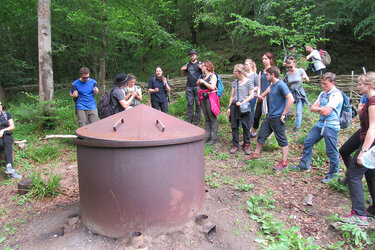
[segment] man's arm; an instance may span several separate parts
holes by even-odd
[[[287,103],[282,115],[281,115],[280,119],[282,123],[285,123],[285,118],[286,114],[287,114],[294,103],[294,98],[292,94],[293,93],[290,93],[285,96],[287,100]]]

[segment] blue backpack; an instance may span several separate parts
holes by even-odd
[[[353,118],[357,115],[357,111],[354,108],[351,102],[351,100],[343,91],[339,90],[341,93],[343,97],[343,103],[340,115],[340,125],[341,129],[343,129],[347,128],[351,125],[352,119]]]
[[[217,94],[219,98],[221,98],[223,94],[224,88],[222,80],[220,76],[215,72],[216,75],[218,80],[217,85]]]

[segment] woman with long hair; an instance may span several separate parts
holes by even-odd
[[[246,74],[248,79],[253,82],[254,88],[254,97],[250,102],[251,109],[253,117],[254,120],[255,114],[255,109],[257,98],[257,92],[259,80],[259,75],[255,72],[257,72],[257,70],[255,62],[251,59],[246,59],[244,65],[246,70]]]
[[[231,124],[232,132],[232,143],[233,145],[230,151],[231,154],[233,154],[238,150],[239,146],[239,129],[240,123],[242,124],[244,141],[243,148],[245,154],[250,155],[250,129],[252,125],[253,120],[253,116],[251,112],[241,113],[240,106],[246,104],[251,101],[254,97],[254,85],[252,81],[247,78],[246,70],[244,65],[240,64],[235,64],[233,72],[235,79],[232,84],[232,89],[227,112]]]
[[[256,107],[255,112],[253,127],[251,131],[251,138],[253,138],[257,136],[257,130],[259,127],[260,119],[264,110],[262,110],[263,108],[263,102],[266,102],[265,105],[267,108],[269,102],[268,98],[263,99],[265,100],[259,98],[259,96],[265,98],[270,90],[266,91],[270,85],[270,81],[269,83],[267,79],[267,75],[265,72],[267,69],[274,65],[273,56],[270,52],[266,52],[262,57],[262,61],[264,68],[263,70],[259,72],[259,78],[257,92],[258,90],[258,98]]]
[[[220,106],[217,95],[216,91],[217,82],[218,80],[216,75],[214,72],[214,68],[213,64],[209,61],[203,61],[201,64],[202,76],[197,80],[197,84],[200,88],[198,93],[199,99],[199,103],[205,118],[205,129],[207,136],[205,142],[209,145],[214,145],[217,140],[218,126],[217,115],[219,114]]]
[[[133,92],[134,94],[135,92],[135,97],[132,101],[130,105],[132,107],[134,107],[140,104],[140,101],[142,101],[142,91],[140,86],[135,85],[136,81],[136,77],[134,74],[130,73],[127,75],[131,77],[131,78],[128,83],[128,85],[124,88],[125,96],[125,100],[129,100],[131,97]]]
[[[157,66],[155,70],[155,75],[152,76],[149,81],[148,86],[148,91],[151,95],[151,103],[152,107],[165,113],[168,113],[168,94],[170,91],[170,87],[168,81],[164,75],[163,76],[163,71],[161,67]]]
[[[375,72],[371,72],[361,75],[358,79],[358,89],[361,94],[365,94],[368,99],[367,103],[364,106],[359,113],[360,123],[360,137],[361,145],[354,155],[351,162],[350,166],[347,171],[346,177],[350,191],[350,196],[352,204],[352,211],[350,215],[340,219],[344,222],[352,223],[360,225],[368,225],[367,216],[375,217],[375,169],[369,169],[363,166],[361,159],[364,153],[368,151],[371,147],[375,146]],[[370,194],[372,199],[372,205],[366,209],[364,198],[363,185],[362,181],[364,175],[365,176]]]
[[[293,59],[287,59],[286,64],[288,71],[285,75],[284,81],[288,86],[294,98],[296,106],[296,121],[295,126],[293,129],[293,135],[297,135],[300,129],[302,121],[303,104],[310,105],[308,101],[307,95],[304,89],[302,84],[304,80],[307,82],[310,80],[303,68],[296,68],[296,61]]]

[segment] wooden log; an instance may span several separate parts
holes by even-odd
[[[77,135],[46,135],[44,139],[59,138],[77,138]]]

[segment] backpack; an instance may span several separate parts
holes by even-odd
[[[108,91],[101,97],[97,106],[98,110],[98,115],[100,119],[103,119],[114,114],[113,110],[110,104],[111,97],[113,89],[109,91]]]
[[[326,50],[322,50],[321,48],[320,52],[321,58],[322,63],[326,66],[330,64],[331,62],[331,57]]]
[[[357,114],[357,112],[353,106],[351,100],[343,91],[339,90],[341,93],[343,97],[343,103],[339,118],[340,122],[340,128],[343,129],[350,127],[352,120]]]
[[[224,89],[223,83],[221,77],[216,73],[215,73],[217,77],[218,80],[217,85],[217,95],[220,99],[222,97]]]

